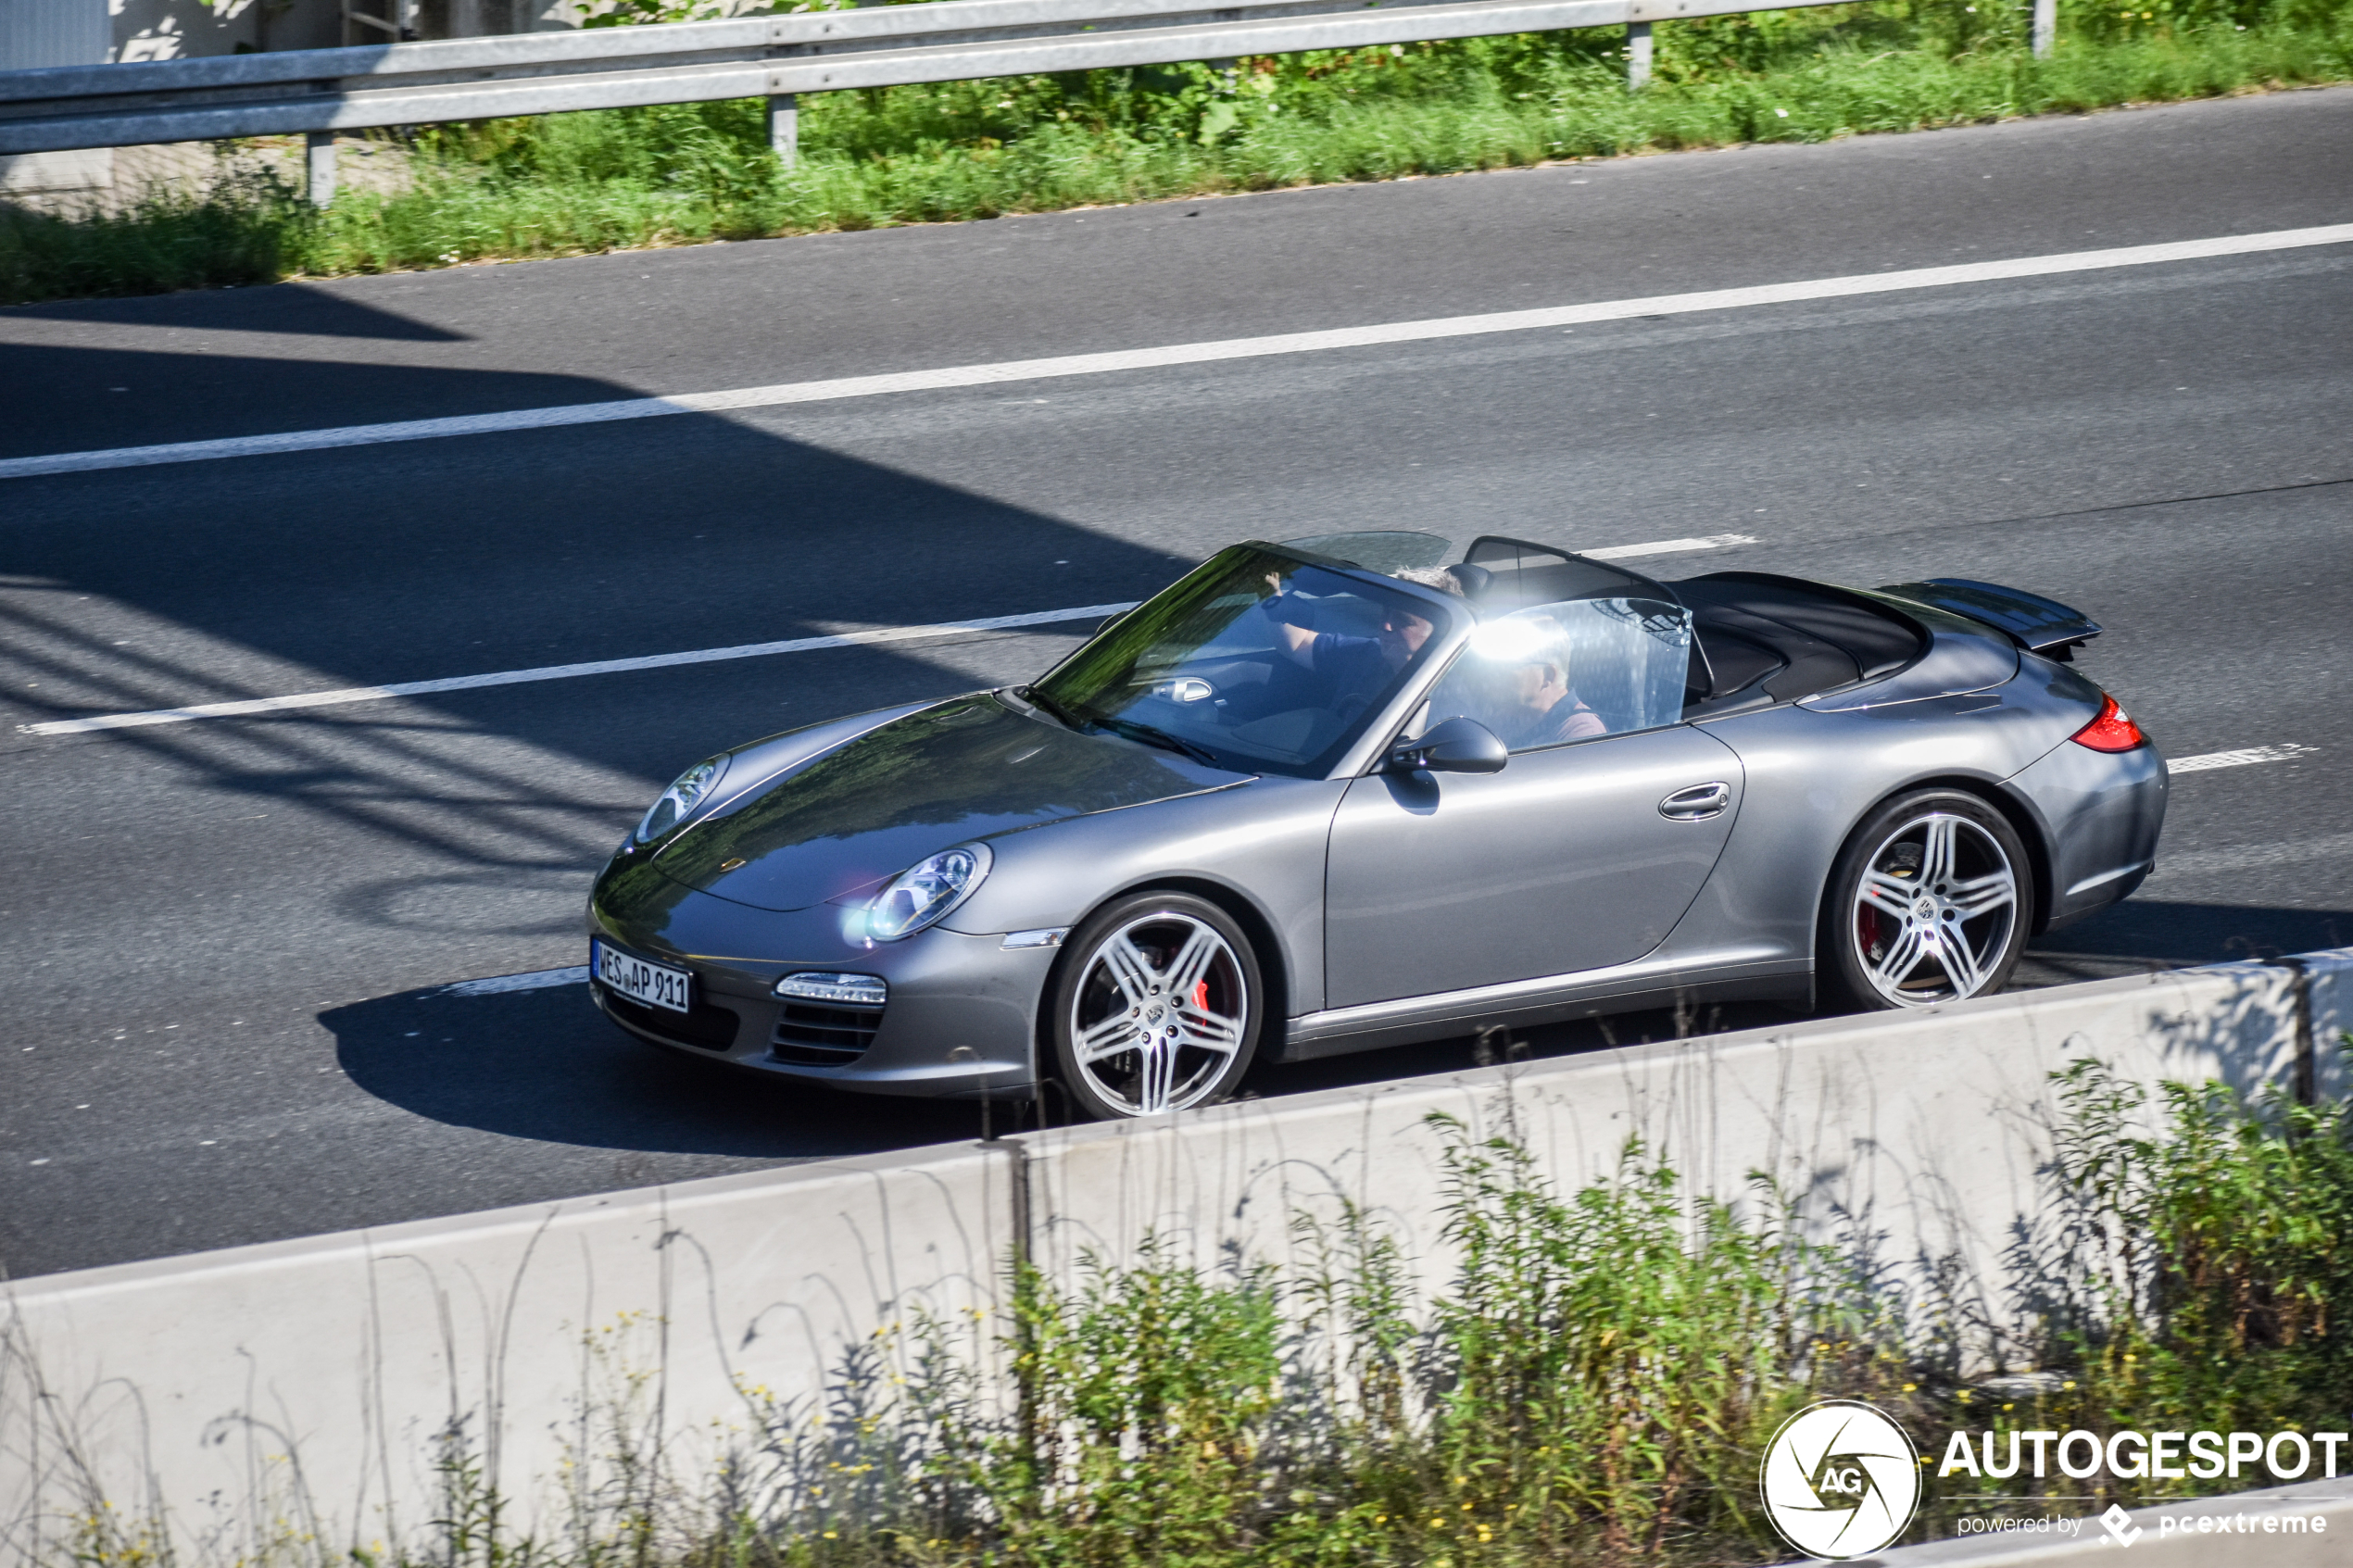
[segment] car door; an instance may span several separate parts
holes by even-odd
[[[1485,625],[1435,689],[1423,728],[1459,713],[1479,720],[1513,746],[1509,763],[1496,774],[1378,772],[1352,781],[1333,822],[1326,876],[1327,1007],[1339,1008],[1629,963],[1657,946],[1694,899],[1719,856],[1736,815],[1743,777],[1738,755],[1705,731],[1679,721],[1690,648],[1688,621],[1679,608],[1617,599],[1541,607]],[[1566,693],[1532,721],[1521,696],[1540,684]],[[1530,661],[1546,664],[1543,683],[1531,675]]]

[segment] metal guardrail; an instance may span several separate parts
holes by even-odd
[[[762,18],[0,72],[0,155],[300,132],[310,137],[310,197],[322,204],[333,192],[335,131],[764,95],[770,102],[772,144],[787,162],[796,156],[798,94],[1618,25],[1629,27],[1629,83],[1639,87],[1648,78],[1653,22],[1838,3],[1834,0],[1449,0],[1394,6],[1360,0],[1265,0],[1239,6],[1206,7],[1198,0],[936,0]],[[2043,42],[2043,14],[2055,0],[2036,0],[2038,47]]]
[[[785,16],[0,73],[0,155],[296,132],[312,136],[312,198],[333,193],[332,133],[343,130],[764,95],[772,102],[772,140],[789,161],[797,143],[797,94],[1617,25],[1634,30],[1634,75],[1646,75],[1649,24],[1657,20],[1836,3],[1830,0],[1451,0],[1393,7],[1350,0],[1276,0],[1216,8],[1195,0],[939,0]]]

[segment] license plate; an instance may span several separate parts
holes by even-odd
[[[682,1013],[691,1011],[691,973],[651,963],[598,942],[592,942],[593,973],[609,988],[641,1003]]]

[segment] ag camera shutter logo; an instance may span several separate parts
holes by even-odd
[[[1783,1538],[1799,1552],[1819,1559],[1839,1561],[1873,1554],[1895,1541],[1910,1524],[1921,1497],[1920,1460],[1906,1432],[1883,1412],[1861,1401],[1830,1400],[1806,1407],[1784,1423],[1768,1444],[1760,1469],[1760,1495],[1768,1517]]]

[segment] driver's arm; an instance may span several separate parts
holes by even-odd
[[[1277,575],[1270,572],[1265,579],[1274,593],[1261,603],[1261,610],[1275,623],[1278,640],[1277,645],[1296,664],[1312,669],[1314,660],[1312,648],[1316,633],[1310,628],[1299,625],[1289,619],[1291,608]]]

